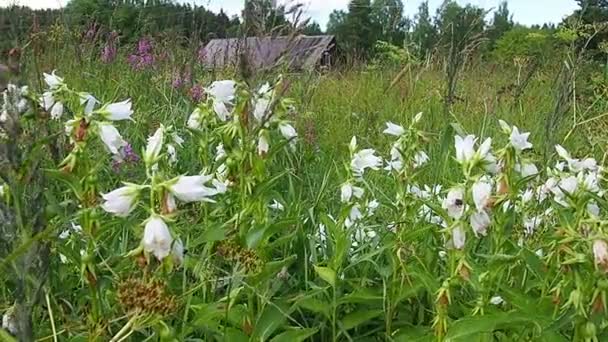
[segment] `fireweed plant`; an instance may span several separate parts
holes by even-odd
[[[51,249],[51,278],[67,281],[68,274],[79,279],[69,286],[86,300],[71,298],[53,282],[47,282],[45,310],[34,310],[36,337],[104,341],[149,340],[172,341],[352,341],[356,340],[429,341],[460,340],[601,341],[607,338],[608,244],[603,168],[595,159],[573,157],[562,145],[555,146],[556,164],[540,167],[527,132],[500,120],[502,135],[494,139],[506,142],[498,149],[493,138],[462,134],[453,137],[453,182],[424,183],[432,161],[427,152],[433,135],[419,129],[423,114],[416,114],[408,125],[388,122],[383,132],[390,141],[386,154],[365,146],[354,136],[348,145],[349,157],[336,173],[340,181],[333,188],[324,182],[319,189],[302,189],[291,167],[299,162],[298,134],[289,119],[298,113],[294,101],[282,96],[288,85],[282,78],[254,88],[232,80],[216,81],[201,89],[195,109],[184,122],[158,123],[142,148],[141,162],[122,135],[139,117],[129,100],[104,103],[88,93],[73,89],[53,72],[43,76],[47,87],[42,94],[11,85],[4,94],[0,119],[2,140],[10,137],[12,124],[32,117],[28,113],[39,109],[48,114],[45,119],[67,139],[67,152],[55,169],[44,171],[64,189],[51,197],[61,198],[67,218],[48,215],[47,223],[57,235],[43,235],[56,246]],[[22,336],[18,303],[3,303],[2,339]],[[296,202],[297,194],[307,191],[322,192],[329,190],[331,203],[322,206]],[[1,209],[16,207],[15,190],[5,176],[0,183]],[[127,174],[111,166],[127,161],[141,171]]]

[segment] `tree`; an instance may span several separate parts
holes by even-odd
[[[242,14],[243,19],[244,31],[248,36],[252,36],[265,35],[270,33],[279,35],[285,32],[290,25],[285,16],[285,6],[275,6],[274,2],[270,0],[246,0]]]
[[[566,25],[573,21],[583,25],[579,28],[576,28],[584,30],[588,34],[597,34],[589,43],[587,48],[593,50],[598,48],[601,43],[608,40],[608,0],[577,0],[580,9],[576,10],[566,21]]]
[[[302,30],[302,34],[313,36],[316,35],[322,35],[323,33],[322,29],[318,23],[313,21],[313,22],[308,23]]]
[[[402,42],[405,34],[403,28],[403,4],[401,0],[374,0],[372,6],[372,19],[379,28],[379,39],[393,44]]]
[[[333,11],[330,15],[327,32],[336,36],[344,49],[357,54],[358,56],[366,58],[370,56],[379,33],[378,25],[372,20],[371,5],[370,0],[351,0],[348,6],[348,11]]]
[[[500,39],[505,33],[513,28],[514,24],[508,6],[507,1],[503,1],[495,12],[493,18],[491,27],[489,28],[488,37],[490,41],[491,46],[493,47],[498,39]]]
[[[412,42],[418,47],[419,55],[423,56],[429,53],[435,46],[437,38],[437,32],[435,27],[432,22],[432,19],[429,12],[428,1],[423,1],[418,8],[418,12],[415,18],[415,22],[411,38]]]

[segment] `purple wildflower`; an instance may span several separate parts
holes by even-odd
[[[133,164],[139,162],[140,158],[134,151],[131,145],[128,143],[119,150],[119,154],[115,155],[112,163],[112,167],[114,171],[118,172],[124,164]]]
[[[173,76],[172,85],[173,88],[176,89],[180,88],[183,84],[184,83],[181,77],[180,76],[179,72],[174,72]]]
[[[203,91],[203,87],[198,84],[195,84],[190,90],[190,95],[193,101],[198,103],[202,99]]]
[[[153,54],[153,48],[152,43],[149,39],[144,37],[139,40],[137,46],[136,52],[128,57],[128,62],[134,70],[142,70],[148,67],[153,66],[155,62],[155,58]]]
[[[117,52],[116,43],[116,39],[119,35],[114,31],[112,32],[111,32],[105,45],[102,50],[101,59],[103,63],[111,63],[115,60]]]
[[[98,28],[98,27],[97,23],[93,23],[93,24],[89,26],[88,30],[86,32],[84,37],[86,41],[93,42],[95,39],[97,34]]]
[[[152,45],[151,41],[147,38],[143,37],[145,38],[141,38],[138,42],[138,46],[137,51],[139,55],[144,55],[151,54],[152,52]]]

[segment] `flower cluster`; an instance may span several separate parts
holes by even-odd
[[[407,172],[411,169],[416,169],[426,164],[430,159],[424,150],[416,150],[416,144],[410,144],[416,138],[417,132],[414,128],[416,124],[420,121],[423,113],[418,113],[414,118],[408,130],[401,126],[388,121],[386,124],[387,128],[382,133],[397,137],[397,140],[392,144],[390,152],[390,160],[387,161],[385,170],[389,171],[393,171],[399,174],[403,174]],[[412,160],[411,165],[404,165],[406,160]]]
[[[53,74],[44,74],[48,90],[44,92],[40,100],[41,105],[44,109],[49,110],[53,119],[61,119],[64,113],[64,102],[70,104],[72,109],[72,117],[64,123],[65,132],[73,146],[71,153],[66,157],[62,163],[64,170],[69,171],[73,170],[78,160],[79,156],[84,150],[90,137],[97,135],[115,161],[122,161],[126,155],[125,149],[128,145],[114,125],[116,121],[130,120],[133,113],[131,101],[129,99],[119,102],[106,104],[99,106],[100,102],[92,94],[84,92],[77,92],[69,88],[60,76]]]
[[[143,70],[150,67],[154,66],[155,62],[155,57],[153,51],[153,47],[152,40],[148,38],[144,37],[138,40],[136,52],[128,56],[128,62],[134,70]]]
[[[108,34],[108,38],[105,44],[102,49],[101,56],[101,62],[108,64],[113,63],[116,58],[117,52],[118,38],[118,34],[115,30]]]
[[[30,105],[28,100],[29,92],[27,86],[18,87],[13,84],[9,84],[6,90],[2,94],[3,100],[0,112],[0,133],[2,130],[2,125],[10,119],[16,119],[11,117],[12,113],[15,115],[20,115],[25,113],[29,109]]]
[[[167,222],[171,221],[177,209],[178,202],[186,203],[197,202],[213,202],[212,197],[227,190],[223,183],[209,175],[178,176],[170,179],[165,177],[165,173],[161,172],[159,164],[164,160],[168,166],[177,161],[174,144],[184,142],[171,127],[167,128],[161,125],[149,138],[143,157],[146,166],[148,181],[143,185],[129,183],[106,194],[102,194],[103,202],[100,207],[107,212],[120,217],[127,217],[138,205],[142,196],[142,191],[147,190],[153,206],[147,209],[152,213],[144,223],[144,231],[141,246],[146,255],[153,255],[160,261],[172,254],[173,261],[178,264],[183,260],[183,243],[171,233]],[[160,213],[157,209],[156,203],[160,209]]]

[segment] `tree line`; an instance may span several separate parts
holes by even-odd
[[[71,0],[65,8],[34,10],[27,7],[12,6],[0,8],[0,51],[5,51],[26,41],[33,32],[47,30],[56,24],[82,29],[83,35],[116,32],[120,34],[121,43],[134,42],[142,36],[170,32],[180,37],[204,43],[209,39],[270,34],[286,34],[297,30],[301,33],[311,35],[327,33],[336,36],[340,48],[348,53],[364,58],[374,57],[378,41],[405,48],[418,56],[425,56],[447,45],[460,51],[477,38],[483,38],[485,51],[493,51],[498,47],[516,49],[529,45],[531,50],[543,50],[548,43],[538,36],[547,36],[556,29],[555,25],[549,24],[533,27],[526,27],[515,24],[506,0],[493,12],[492,20],[486,20],[488,10],[472,5],[461,6],[455,0],[444,0],[433,16],[427,0],[421,3],[416,14],[412,17],[404,16],[403,0],[351,0],[346,10],[332,11],[325,33],[316,22],[297,22],[299,6],[276,6],[272,0],[246,0],[241,16],[229,16],[224,12],[215,13],[202,6],[176,3],[170,0]],[[573,18],[583,25],[597,25],[608,22],[608,0],[576,0],[580,8],[565,19],[564,23]],[[599,48],[606,37],[605,30],[595,34],[590,44],[590,48]]]

